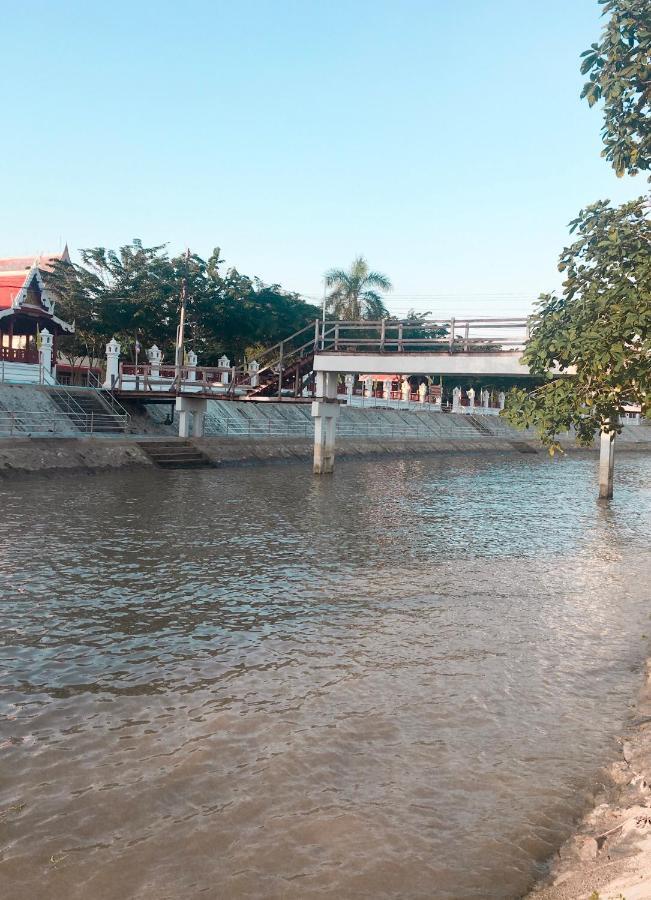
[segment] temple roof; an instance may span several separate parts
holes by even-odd
[[[0,258],[0,274],[4,276],[6,274],[19,275],[21,272],[26,277],[30,270],[35,266],[41,270],[46,271],[51,271],[57,261],[70,261],[67,244],[61,253],[57,253],[39,254],[27,257],[16,257]]]
[[[55,254],[44,254],[28,257],[18,257],[0,258],[0,309],[6,309],[11,308],[14,299],[25,285],[30,273],[35,267],[41,271],[52,271],[56,262],[61,261],[70,262],[67,244],[61,253]]]

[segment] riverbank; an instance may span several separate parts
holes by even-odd
[[[141,445],[148,439],[142,436],[113,437],[39,438],[10,438],[0,440],[0,479],[23,475],[63,471],[83,473],[128,469],[136,467],[151,468],[156,466]],[[478,435],[476,440],[439,441],[431,439],[351,438],[340,438],[337,447],[336,459],[381,458],[436,455],[546,453],[543,447],[531,440],[515,441],[503,438]],[[210,437],[192,441],[217,467],[248,466],[295,461],[310,465],[313,453],[313,443],[310,437],[278,437],[262,438]],[[650,452],[651,443],[622,443],[618,443],[618,452]],[[569,445],[565,449],[571,452],[596,452]]]
[[[563,844],[547,878],[528,895],[528,900],[649,900],[651,896],[651,659],[646,664],[645,682],[639,696],[635,716],[621,737],[621,757],[606,771],[606,786],[595,807],[587,813],[570,839]]]

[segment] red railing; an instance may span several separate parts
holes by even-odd
[[[15,348],[0,346],[0,360],[10,362],[37,364],[39,363],[39,355],[38,350],[34,349]]]

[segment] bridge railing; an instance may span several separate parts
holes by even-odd
[[[182,366],[180,372],[180,383],[177,377],[175,365],[152,366],[147,364],[121,364],[116,382],[111,390],[119,392],[149,392],[153,393],[170,392],[186,392],[223,394],[229,392],[235,371],[235,367],[216,367]]]
[[[499,318],[454,318],[447,319],[411,320],[341,321],[316,322],[316,344],[320,352],[445,352],[449,353],[500,352],[522,349],[528,337],[529,319],[521,317]]]

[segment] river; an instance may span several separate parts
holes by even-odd
[[[618,731],[632,712],[651,633],[650,600],[651,456],[619,455],[613,504],[596,502],[596,457],[584,455],[563,459],[494,455],[340,463],[333,478],[314,478],[302,463],[238,469],[48,477],[2,483],[3,535],[0,553],[3,623],[0,654],[1,699],[0,896],[17,900],[193,900],[197,898],[516,898],[526,891],[592,797],[601,767],[616,756]]]

